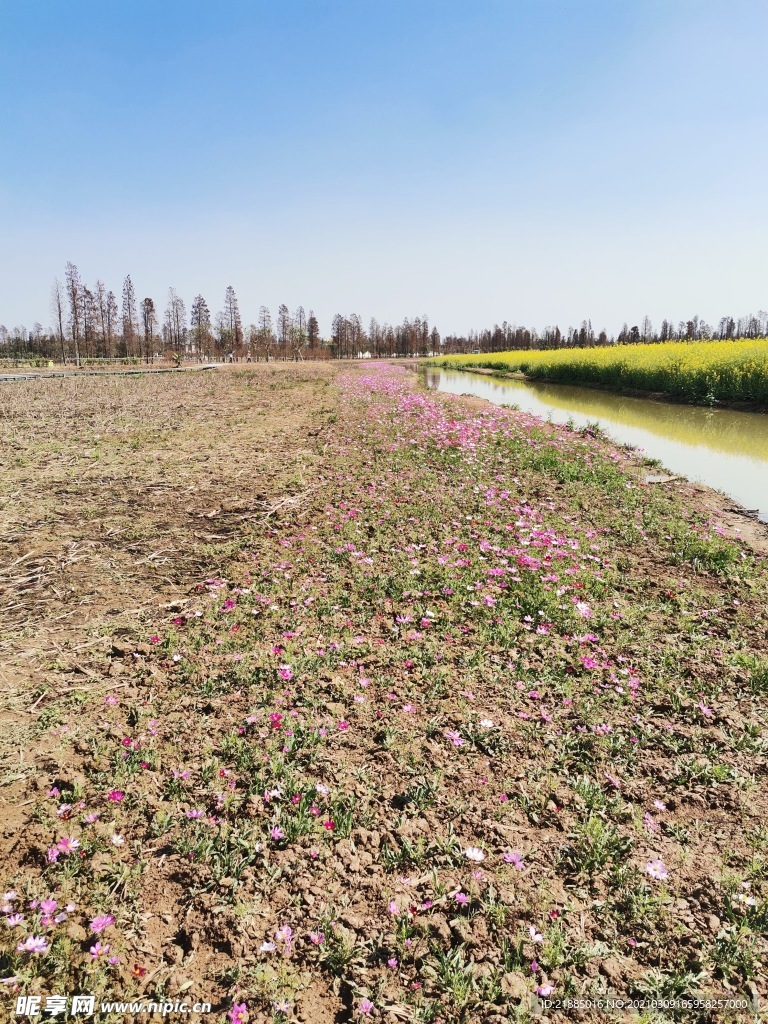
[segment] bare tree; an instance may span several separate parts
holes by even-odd
[[[221,343],[223,348],[229,348],[234,351],[242,348],[243,340],[242,325],[237,298],[231,285],[226,288],[224,309],[217,319],[220,326]]]
[[[124,280],[122,296],[122,325],[123,343],[126,356],[135,355],[136,340],[138,336],[138,320],[135,291],[131,277],[128,274]]]
[[[66,291],[69,304],[69,326],[74,348],[76,366],[80,366],[80,344],[82,324],[81,311],[82,307],[81,300],[81,283],[78,268],[72,262],[67,262],[65,269]]]
[[[211,322],[209,309],[203,297],[199,294],[193,301],[191,312],[191,332],[193,344],[198,354],[207,356],[210,350],[211,336]]]
[[[62,357],[62,361],[66,366],[65,331],[64,323],[65,313],[66,295],[64,286],[60,280],[56,278],[52,286],[50,304],[56,332],[61,350]]]
[[[155,306],[153,300],[147,297],[142,302],[141,307],[142,323],[144,339],[144,353],[145,361],[149,362],[151,358],[154,362],[154,344],[157,325],[157,319]]]
[[[174,288],[170,288],[165,317],[165,325],[168,343],[177,355],[181,355],[184,346],[186,331],[186,308],[183,300],[177,293]]]
[[[269,309],[261,305],[259,313],[258,332],[259,344],[259,348],[267,362],[270,360],[273,346],[275,341],[272,329],[272,319]]]
[[[307,324],[308,346],[310,350],[314,350],[319,346],[320,340],[319,324],[314,312],[310,310]]]

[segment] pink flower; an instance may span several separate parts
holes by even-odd
[[[30,935],[22,942],[18,943],[16,948],[18,952],[24,952],[36,955],[42,955],[48,951],[49,945],[46,939],[42,936]]]
[[[98,934],[115,924],[115,918],[110,914],[96,916],[90,923],[90,928],[93,933]]]
[[[469,897],[462,892],[459,892],[454,895],[455,902],[461,906],[466,905],[469,901]]]
[[[270,836],[275,840],[279,840],[284,838],[285,834],[283,829],[277,826],[270,828]]]
[[[290,681],[293,677],[293,673],[289,665],[281,665],[279,668],[278,673],[281,679],[285,681]]]
[[[109,953],[110,949],[110,945],[102,945],[100,941],[96,941],[89,951],[91,956],[95,959],[97,959]]]
[[[526,866],[523,861],[522,856],[520,853],[512,851],[508,851],[504,853],[503,858],[504,862],[511,864],[515,867],[515,869],[520,871],[524,870]]]
[[[126,794],[121,790],[114,789],[110,791],[107,795],[108,800],[112,802],[119,803],[123,801]]]
[[[396,957],[390,957],[387,962],[387,965],[391,968],[396,968],[398,965],[398,961]]]
[[[108,694],[105,699],[105,702],[107,705],[114,706],[118,705],[119,702],[117,697],[113,694]]]
[[[554,990],[554,986],[550,984],[544,984],[536,987],[536,994],[540,996],[545,998],[551,995]]]
[[[80,843],[78,839],[74,837],[62,837],[57,844],[57,848],[62,854],[69,855],[75,851],[80,845]]]
[[[321,931],[309,932],[309,938],[312,943],[317,946],[322,945],[325,940],[324,934]]]
[[[341,731],[345,731],[349,728],[349,723],[343,720],[338,722],[338,729]]]
[[[56,863],[60,855],[60,851],[55,847],[52,847],[47,850],[46,857],[48,863]]]
[[[369,1016],[371,1012],[374,1007],[374,1003],[367,998],[363,998],[361,1002],[360,1007],[358,1013],[360,1015]]]
[[[459,748],[463,746],[464,742],[460,734],[454,730],[445,730],[444,735],[455,747]]]

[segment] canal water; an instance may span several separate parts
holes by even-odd
[[[565,385],[536,383],[513,379],[499,379],[463,372],[441,370],[429,367],[426,371],[427,386],[449,393],[474,395],[500,405],[508,405],[559,424],[571,422],[578,428],[596,422],[614,441],[641,449],[650,457],[659,460],[668,471],[722,491],[745,508],[757,511],[761,520],[768,522],[768,414],[693,406],[618,395],[600,390]]]

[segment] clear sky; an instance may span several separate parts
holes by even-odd
[[[326,335],[335,311],[392,321],[426,313],[444,335],[507,320],[534,326],[578,324],[585,317],[611,332],[642,319],[735,316],[768,307],[768,4],[761,0],[127,0],[0,0],[0,323],[49,323],[49,285],[71,259],[91,285],[100,276],[119,294],[125,273],[163,309],[170,284],[188,301],[200,291],[215,314],[231,282],[247,325],[263,305],[314,308]]]

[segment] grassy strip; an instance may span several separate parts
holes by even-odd
[[[528,1020],[532,996],[598,1000],[609,990],[646,999],[764,998],[768,930],[766,756],[765,564],[676,497],[639,485],[641,459],[588,434],[573,433],[506,410],[421,392],[404,371],[377,367],[348,377],[310,509],[261,529],[246,527],[224,574],[202,580],[185,607],[146,634],[121,640],[130,686],[69,710],[56,725],[59,758],[77,767],[41,778],[23,848],[7,875],[11,888],[2,969],[24,991],[92,991],[212,999],[220,1010],[247,1005],[251,1021],[376,1018],[450,1022]],[[639,1018],[659,1023],[691,1016],[680,1004]],[[708,1020],[739,1019],[736,1010],[711,1013]],[[24,950],[31,935],[42,938],[40,953]],[[605,1019],[597,1008],[582,1019]]]
[[[581,348],[550,351],[517,351],[480,355],[457,355],[430,361],[433,365],[456,369],[476,367],[503,372],[522,372],[531,379],[574,384],[601,385],[617,391],[628,389],[665,393],[692,403],[745,402],[768,406],[768,339],[741,339],[737,341],[699,342],[695,343],[674,342],[620,346],[608,348]]]

